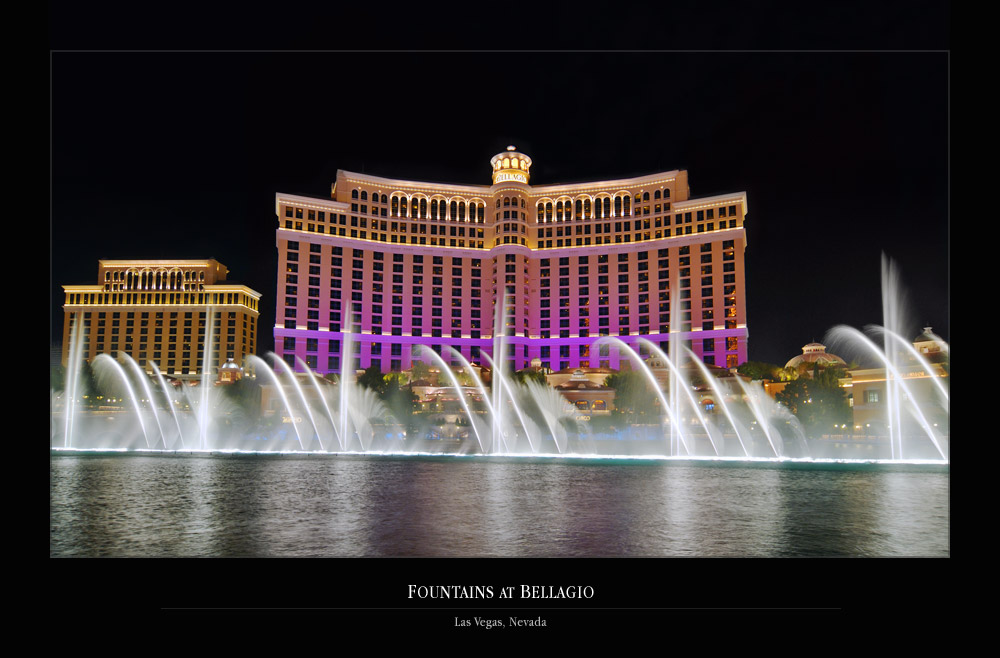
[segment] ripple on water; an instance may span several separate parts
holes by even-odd
[[[356,457],[305,458],[258,455],[179,456],[133,455],[83,455],[54,453],[50,461],[50,553],[54,556],[476,556],[949,556],[948,468],[847,465],[688,463],[680,461],[548,460]]]

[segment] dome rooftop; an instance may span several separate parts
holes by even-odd
[[[835,366],[847,366],[846,362],[840,357],[826,352],[826,346],[816,342],[812,342],[802,347],[803,354],[795,357],[788,361],[785,366],[787,368],[797,368],[817,364],[822,367]]]

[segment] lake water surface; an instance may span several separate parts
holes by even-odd
[[[787,464],[743,466],[692,462],[433,457],[218,455],[52,454],[50,461],[50,555],[162,557],[213,556],[507,556],[511,557],[668,556],[949,556],[949,472],[947,468],[868,465],[809,467]]]

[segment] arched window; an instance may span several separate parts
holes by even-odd
[[[582,217],[582,213],[583,203],[581,199],[577,199],[575,203],[575,214],[578,219]]]
[[[551,221],[553,213],[553,208],[552,203],[547,203],[546,206],[546,218]]]
[[[510,205],[510,198],[508,197],[504,197],[503,200],[503,204],[505,207]]]
[[[558,201],[556,205],[556,218],[558,219],[562,219],[563,217],[563,203],[562,201]]]
[[[631,201],[630,197],[626,196],[625,198],[624,196],[624,214],[629,216],[630,212],[630,201]]]
[[[408,199],[404,197],[400,197],[400,215],[398,216],[404,217],[407,215]]]
[[[620,196],[616,196],[614,202],[614,206],[615,216],[621,216],[622,212],[622,199]]]
[[[458,206],[457,201],[453,200],[450,205],[450,219],[456,219],[458,212]]]
[[[603,217],[610,217],[611,213],[611,201],[610,197],[604,197],[603,202]]]
[[[386,204],[387,202],[387,196],[384,194],[382,194],[381,197],[381,202],[382,204]]]
[[[666,187],[663,191],[663,198],[666,199],[670,198],[670,190]]]
[[[657,200],[661,198],[661,192],[660,190],[656,190],[655,192],[654,190],[654,200]]]
[[[391,216],[398,216],[399,210],[399,197],[393,197],[391,204]]]
[[[465,214],[466,205],[464,201],[463,201],[459,203],[459,212],[458,219],[464,219],[466,212]]]
[[[591,211],[591,202],[589,198],[584,200],[584,218],[592,218]]]
[[[420,200],[420,217],[427,217],[427,201],[425,197]]]
[[[649,191],[647,191],[643,193],[643,201],[648,201],[650,200],[650,196],[648,192]]]
[[[438,219],[438,202],[436,199],[431,201],[431,219]]]
[[[362,190],[364,191],[361,191],[360,196],[361,200],[368,200],[368,195],[367,191]]]
[[[353,189],[355,190],[352,190],[352,199],[358,199],[359,193],[357,189]]]

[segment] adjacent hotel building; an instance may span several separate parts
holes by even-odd
[[[90,285],[65,285],[64,323],[62,343],[62,364],[66,367],[76,336],[85,361],[105,352],[116,359],[126,353],[149,372],[153,372],[151,363],[155,362],[162,373],[180,379],[197,377],[202,373],[206,335],[212,336],[212,368],[219,368],[229,360],[242,366],[246,356],[255,354],[260,294],[244,285],[226,281],[228,268],[213,259],[203,260],[100,260],[98,271],[98,283]]]
[[[511,147],[491,158],[492,185],[466,185],[399,180],[339,170],[329,200],[278,193],[276,197],[278,262],[277,314],[274,332],[276,353],[298,369],[297,357],[321,374],[378,364],[383,371],[409,369],[418,345],[428,345],[449,362],[448,344],[476,363],[484,352],[495,358],[493,336],[503,334],[503,358],[515,369],[525,368],[536,358],[553,370],[594,367],[620,368],[615,344],[594,344],[601,336],[614,336],[638,349],[640,336],[666,347],[669,341],[684,341],[705,363],[732,368],[748,359],[744,269],[746,192],[690,199],[687,171],[676,170],[625,179],[539,186],[530,184],[531,158]],[[344,332],[350,330],[350,354],[344,354]]]

